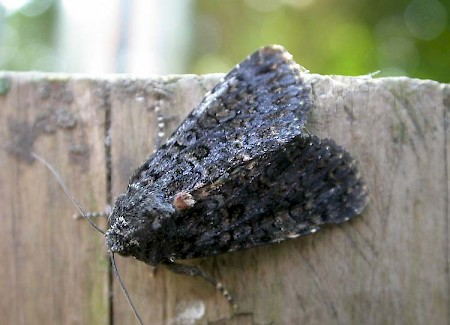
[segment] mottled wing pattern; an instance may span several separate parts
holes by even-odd
[[[294,138],[284,146],[262,154],[230,171],[212,183],[197,190],[192,193],[196,203],[193,208],[179,215],[176,219],[178,232],[177,236],[176,259],[206,256],[281,241],[314,232],[322,225],[340,223],[360,213],[367,203],[367,195],[365,187],[361,179],[355,162],[348,153],[329,139],[321,140],[314,136],[302,135]]]
[[[302,133],[311,104],[311,87],[300,78],[301,67],[296,64],[289,53],[280,46],[269,46],[260,49],[251,55],[234,68],[216,87],[208,93],[196,109],[191,113],[163,147],[158,150],[132,177],[131,182],[139,185],[146,184],[157,186],[169,197],[180,191],[191,191],[214,181],[228,170],[267,151],[272,151],[290,141],[296,136]]]
[[[310,85],[302,79],[300,68],[282,47],[270,46],[260,49],[238,65],[209,93],[167,142],[139,168],[131,179],[126,193],[118,197],[109,219],[110,226],[106,234],[109,251],[132,256],[152,265],[186,258],[206,256],[285,240],[313,232],[323,225],[342,222],[358,214],[366,204],[367,195],[356,166],[349,154],[331,140],[321,140],[309,134],[304,128],[309,110],[312,106]]]

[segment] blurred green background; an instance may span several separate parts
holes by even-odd
[[[198,73],[225,72],[258,47],[268,44],[281,44],[293,54],[296,61],[314,73],[327,74],[362,75],[381,70],[377,76],[406,76],[450,82],[450,6],[448,0],[340,0],[189,0],[167,1],[148,0],[154,6],[148,11],[162,22],[155,28],[157,37],[173,39],[174,44],[188,44],[180,49],[173,47],[165,52],[176,55],[170,69],[162,70],[156,73]],[[0,6],[0,70],[30,70],[76,72],[92,72],[88,70],[68,68],[66,62],[68,55],[58,46],[65,37],[60,31],[65,16],[60,8],[71,0],[46,0],[22,1],[4,0]],[[104,8],[118,1],[117,27],[106,29],[118,35],[116,50],[107,53],[118,62],[126,55],[128,38],[137,33],[130,25],[135,19],[132,8],[140,1],[98,0]],[[103,72],[135,72],[117,64]],[[179,3],[183,3],[182,16],[174,14],[181,10]],[[153,41],[155,54],[159,42]],[[164,47],[160,55],[164,61]],[[96,9],[98,17],[103,14]]]

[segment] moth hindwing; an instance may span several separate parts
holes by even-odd
[[[268,46],[260,49],[245,59],[223,78],[204,98],[162,147],[145,161],[132,177],[126,192],[118,197],[109,219],[109,228],[106,234],[107,245],[110,251],[133,256],[149,265],[169,264],[178,259],[201,257],[282,241],[314,232],[323,225],[343,222],[360,213],[367,203],[367,194],[354,161],[346,151],[329,139],[322,140],[306,131],[305,126],[308,113],[313,107],[311,85],[302,78],[303,69],[293,61],[291,55],[280,46]]]

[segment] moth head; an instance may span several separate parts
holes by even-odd
[[[124,256],[130,255],[151,265],[155,265],[164,260],[164,252],[159,241],[160,234],[163,228],[175,211],[173,205],[169,202],[165,202],[162,191],[154,190],[149,191],[146,187],[134,186],[129,186],[128,191],[117,198],[112,211],[108,218],[109,227],[105,235],[106,239],[106,244],[110,252],[116,252]]]

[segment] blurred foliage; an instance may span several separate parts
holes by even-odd
[[[281,44],[293,54],[296,61],[314,73],[326,74],[363,75],[380,70],[379,76],[406,75],[412,77],[433,79],[443,82],[450,82],[450,42],[449,3],[436,0],[379,0],[344,0],[340,1],[324,0],[198,0],[196,11],[198,15],[195,19],[194,42],[192,57],[192,71],[196,73],[227,71],[237,62],[260,46],[268,44]]]
[[[35,0],[29,2],[17,10],[11,13],[7,13],[5,8],[0,2],[0,69],[20,71],[35,70],[52,71],[56,67],[55,62],[57,58],[54,47],[55,20],[56,14],[56,6],[53,0]]]
[[[195,8],[191,26],[193,39],[190,64],[183,72],[204,73],[229,71],[236,63],[259,47],[268,44],[281,44],[293,54],[296,61],[314,73],[352,75],[365,75],[380,70],[379,76],[405,75],[411,77],[432,79],[443,82],[450,82],[450,0],[340,0],[191,0]],[[8,12],[0,1],[0,69],[53,71],[62,65],[57,64],[61,59],[57,54],[57,0],[3,0],[28,3],[13,12]],[[172,25],[178,22],[169,20]]]

